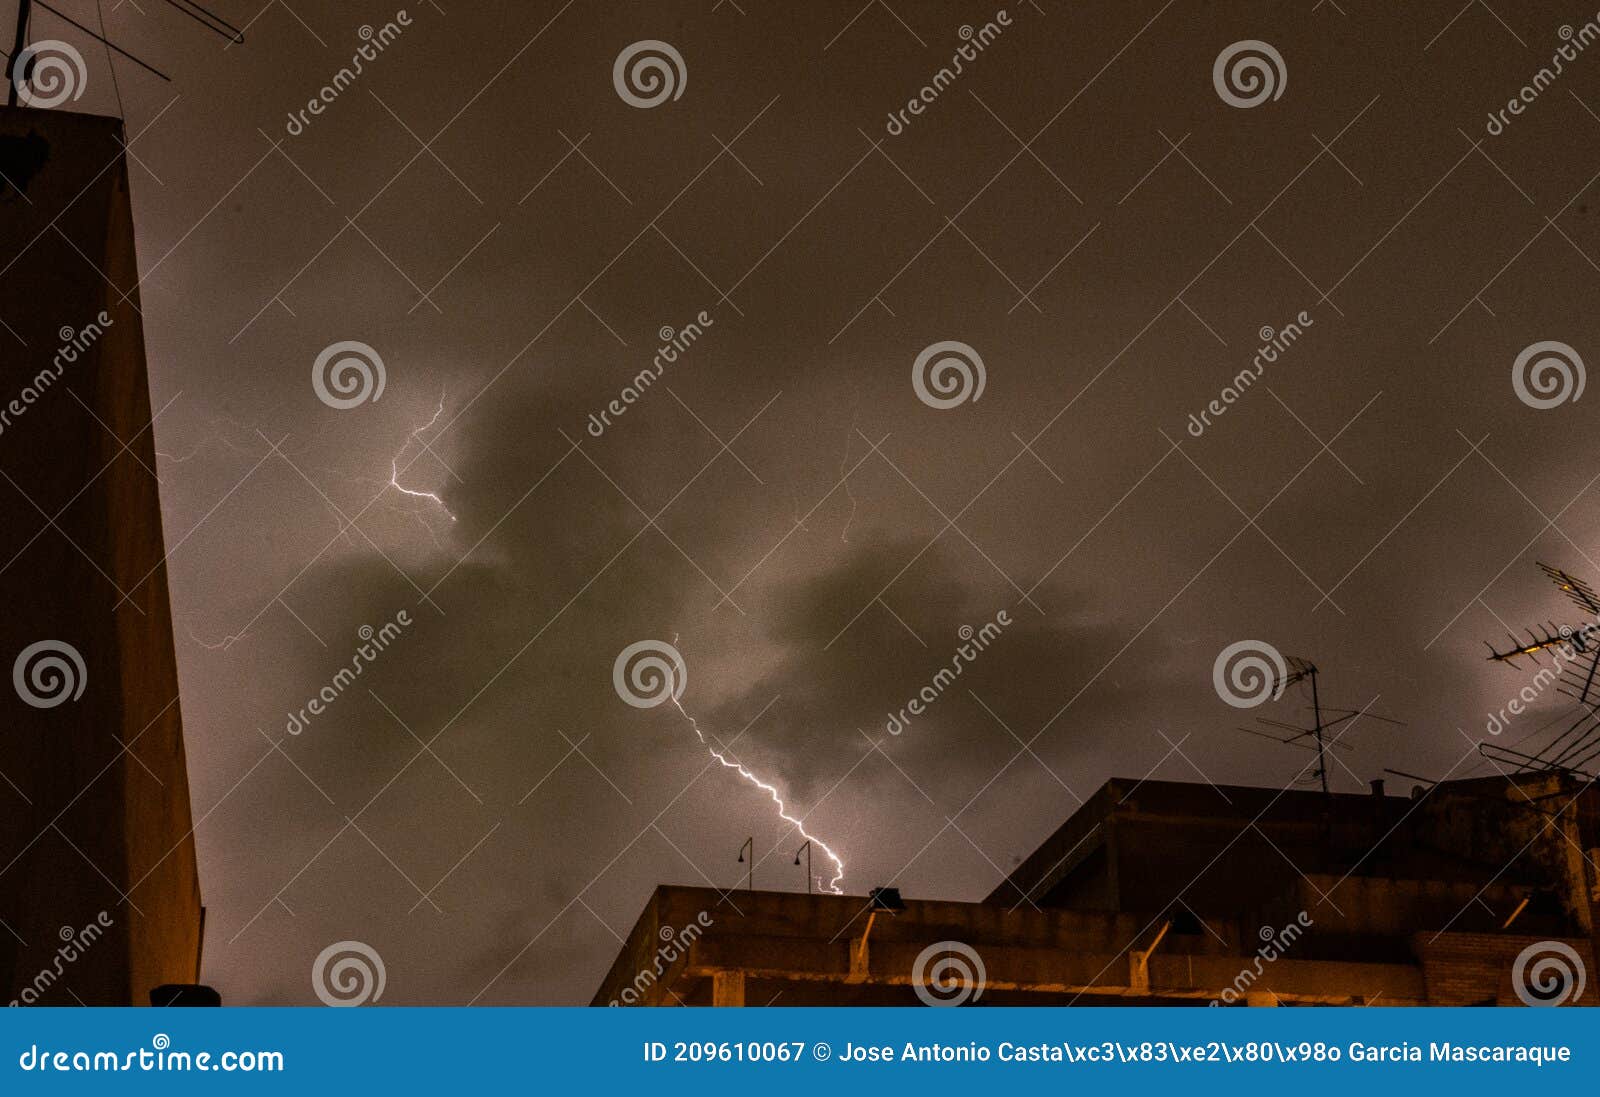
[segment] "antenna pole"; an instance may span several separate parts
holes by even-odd
[[[17,103],[17,82],[24,75],[21,71],[24,51],[27,37],[27,26],[31,12],[31,0],[19,0],[13,49],[11,55],[11,63],[8,67],[8,106],[15,107]]]
[[[1309,674],[1312,689],[1318,759],[1322,790],[1326,797],[1330,792],[1326,764],[1323,733],[1324,729],[1317,684],[1317,670],[1313,667]]]

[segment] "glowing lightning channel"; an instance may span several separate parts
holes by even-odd
[[[789,814],[786,805],[774,786],[760,779],[740,764],[728,760],[725,755],[714,747],[699,727],[695,718],[686,711],[677,697],[672,695],[671,701],[688,722],[698,738],[715,760],[725,767],[734,770],[744,779],[768,794],[777,807],[779,817],[793,826],[803,838],[810,841],[833,862],[835,872],[831,880],[824,884],[820,876],[816,877],[818,884],[837,896],[845,894],[838,885],[845,872],[844,864],[837,854],[822,840],[806,831],[801,821]]]
[[[410,496],[429,500],[438,505],[453,523],[457,518],[437,493],[407,488],[398,481],[400,473],[398,463],[399,457],[405,454],[413,443],[417,443],[420,435],[432,428],[442,414],[444,407],[444,396],[441,392],[440,401],[433,415],[426,423],[410,432],[406,441],[392,459],[389,485],[401,493]]]
[[[190,639],[199,646],[209,651],[221,651],[226,650],[240,638],[236,635],[229,635],[217,642],[208,642],[200,638],[194,631],[192,626],[186,626]]]
[[[856,416],[853,412],[850,432],[847,436],[846,448],[840,464],[841,481],[845,489],[846,494],[850,501],[851,507],[840,536],[841,542],[849,543],[848,534],[857,512],[858,502],[850,485],[850,471],[847,466],[856,429]]]

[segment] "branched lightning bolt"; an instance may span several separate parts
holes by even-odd
[[[442,414],[444,407],[444,396],[442,392],[439,403],[432,417],[424,424],[411,431],[405,442],[392,459],[389,485],[401,493],[413,497],[426,499],[438,505],[453,523],[457,518],[437,493],[407,488],[398,481],[400,473],[399,460],[413,444],[418,442],[419,436],[432,428]]]
[[[806,830],[801,820],[789,814],[786,804],[775,787],[759,778],[741,764],[730,760],[715,747],[699,727],[695,718],[685,710],[677,696],[673,695],[670,700],[683,716],[712,757],[724,767],[734,770],[744,779],[766,793],[776,805],[779,817],[793,826],[803,838],[810,841],[834,863],[834,875],[825,884],[819,875],[816,882],[833,894],[844,895],[843,891],[838,885],[845,872],[845,866],[840,858],[826,843]]]
[[[840,536],[841,542],[849,543],[848,535],[849,529],[855,518],[858,502],[854,495],[849,482],[850,478],[848,463],[856,427],[856,416],[853,412],[850,431],[847,437],[847,444],[840,466],[842,482],[851,505],[850,510]]]
[[[185,625],[190,639],[199,646],[210,651],[219,651],[226,650],[240,638],[236,635],[229,635],[217,642],[209,642],[202,639],[195,633],[192,627]]]

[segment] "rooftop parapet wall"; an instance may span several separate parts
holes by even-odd
[[[1556,956],[1549,946],[1551,942],[1534,935],[1449,933],[1441,935],[1417,934],[1413,947],[1421,962],[1431,1004],[1450,1006],[1494,1005],[1517,1006],[1525,1002],[1514,977],[1519,957],[1526,956],[1522,993],[1554,972],[1541,974],[1537,969],[1538,958]],[[1555,939],[1556,943],[1575,953],[1584,967],[1583,995],[1565,1000],[1565,1005],[1594,1007],[1600,1004],[1600,984],[1593,942],[1582,938]],[[1570,972],[1564,958],[1555,957]],[[1562,984],[1576,988],[1575,980]]]
[[[838,994],[860,996],[856,988],[912,988],[918,959],[931,946],[955,940],[972,946],[982,958],[990,1000],[1012,994],[1042,1000],[1113,998],[1207,1003],[1245,980],[1255,993],[1271,993],[1287,1002],[1359,1004],[1365,995],[1381,994],[1389,1004],[1422,1003],[1427,993],[1421,968],[1413,963],[1329,962],[1288,952],[1265,958],[1257,928],[1216,921],[1199,933],[1162,932],[1162,922],[1144,914],[1008,909],[996,905],[908,900],[902,913],[879,912],[861,950],[869,912],[864,898],[768,892],[732,892],[725,898],[714,889],[663,887],[656,890],[593,1003],[664,1004],[710,1001],[709,987],[719,973],[738,973],[740,982],[835,984]],[[668,928],[705,923],[712,923],[688,942],[681,959],[669,964],[629,1001],[624,993],[646,969]]]
[[[1294,906],[1309,912],[1323,933],[1402,938],[1421,930],[1496,933],[1515,915],[1514,928],[1518,934],[1537,933],[1553,938],[1582,932],[1552,896],[1530,890],[1527,886],[1496,881],[1480,885],[1467,882],[1310,874],[1296,879]]]

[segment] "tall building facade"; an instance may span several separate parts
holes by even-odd
[[[175,664],[123,126],[119,120],[57,111],[0,107],[0,677],[0,1004],[145,1004],[158,984],[198,982],[202,918]]]

